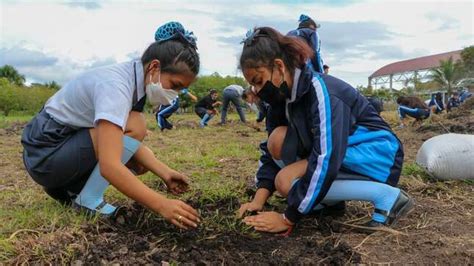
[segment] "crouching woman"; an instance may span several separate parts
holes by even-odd
[[[247,211],[262,211],[265,202],[276,191],[287,198],[288,206],[284,213],[264,212],[244,218],[245,223],[260,231],[279,232],[288,230],[305,215],[323,208],[344,208],[344,201],[356,200],[373,202],[375,208],[371,221],[365,225],[373,227],[393,224],[412,207],[413,201],[405,192],[396,187],[399,180],[403,159],[403,149],[401,143],[369,102],[350,85],[332,76],[319,74],[305,64],[306,60],[311,57],[311,51],[307,44],[297,38],[284,36],[272,28],[262,27],[249,32],[245,40],[240,62],[245,79],[253,86],[257,96],[271,106],[268,113],[269,139],[261,145],[262,154],[256,176],[258,189],[252,201],[241,205],[238,215],[243,216]]]
[[[149,46],[139,60],[94,69],[81,75],[65,84],[63,88],[50,98],[43,108],[24,129],[21,142],[24,148],[23,155],[25,167],[35,182],[41,185],[47,194],[64,204],[83,210],[88,213],[109,216],[113,215],[118,208],[104,201],[104,192],[110,183],[121,192],[157,213],[161,214],[166,220],[181,228],[196,227],[199,221],[198,213],[190,206],[179,200],[169,199],[145,185],[135,176],[149,170],[163,179],[170,191],[177,194],[185,191],[188,187],[188,178],[159,161],[150,149],[141,143],[146,134],[146,125],[142,113],[146,98],[152,105],[169,104],[177,95],[179,90],[190,85],[194,81],[199,69],[199,57],[196,51],[195,39],[178,22],[170,22],[161,27],[161,38]]]

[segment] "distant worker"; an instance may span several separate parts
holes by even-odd
[[[171,103],[170,105],[160,105],[157,110],[156,113],[156,118],[159,129],[160,128],[162,132],[166,129],[172,130],[173,126],[168,120],[171,116],[174,113],[179,109],[180,105],[180,101],[179,97],[176,97]],[[185,88],[180,91],[181,95],[185,95],[192,99],[191,100],[195,102],[197,101],[197,97],[190,93],[188,89]]]
[[[463,89],[459,95],[460,102],[462,103],[472,96],[472,93],[465,89],[464,90]]]
[[[456,92],[455,91],[449,99],[447,105],[447,112],[449,112],[453,109],[451,108],[458,108],[461,103],[460,99],[459,98],[459,94]]]
[[[329,73],[329,66],[325,64],[324,63],[323,68],[324,74],[328,75]]]
[[[444,106],[442,94],[439,92],[435,94],[433,94],[431,95],[431,99],[428,105],[431,109],[431,111],[437,114],[441,113],[444,109]]]
[[[221,124],[225,124],[226,122],[227,112],[230,104],[232,101],[232,103],[236,109],[238,114],[239,114],[240,120],[241,122],[245,123],[246,121],[245,115],[242,108],[242,103],[240,99],[244,93],[244,89],[239,85],[234,84],[226,87],[223,91],[223,102],[221,120]]]
[[[407,116],[413,117],[418,121],[424,120],[430,116],[430,109],[422,100],[417,97],[411,96],[401,96],[397,98],[397,104],[399,105],[398,109],[399,115],[401,122],[401,128],[406,126],[404,122]]]
[[[217,100],[218,95],[217,90],[213,89],[211,89],[208,95],[204,97],[200,100],[198,102],[195,106],[195,112],[201,119],[200,123],[200,127],[202,128],[208,125],[208,122],[218,113],[215,107],[220,106],[221,102]]]
[[[269,105],[265,102],[259,99],[257,95],[253,92],[253,87],[251,86],[246,89],[245,90],[242,96],[243,100],[247,102],[250,106],[255,105],[257,109],[257,115],[256,122],[259,123],[263,121],[266,117],[268,111]]]
[[[313,19],[306,15],[301,14],[298,22],[299,22],[298,28],[287,33],[288,36],[296,36],[300,37],[306,41],[313,51],[314,55],[308,62],[313,68],[316,72],[323,73],[323,62],[320,51],[321,49],[321,41],[316,28],[320,28],[320,25],[316,23]]]

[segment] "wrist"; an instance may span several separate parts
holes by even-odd
[[[255,208],[259,210],[263,209],[264,203],[258,201],[254,199],[251,203]]]
[[[174,170],[173,170],[170,168],[168,168],[161,177],[164,181],[166,181],[170,179],[172,175]]]
[[[287,219],[286,215],[283,213],[282,216],[284,222],[287,226],[292,227],[296,224]]]
[[[161,214],[165,206],[169,205],[169,202],[168,204],[169,199],[157,193],[157,197],[156,198],[153,202],[149,207],[156,212],[160,213]]]

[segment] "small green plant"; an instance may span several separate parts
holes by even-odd
[[[430,178],[429,174],[421,167],[418,164],[414,163],[405,163],[402,170],[402,175],[407,176],[411,176],[420,177],[425,180]]]

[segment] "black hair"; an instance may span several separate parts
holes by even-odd
[[[247,100],[248,96],[248,94],[252,92],[252,86],[248,86],[243,92],[241,97],[242,97],[243,100]]]
[[[188,71],[195,75],[199,74],[200,62],[199,55],[194,47],[180,40],[170,40],[163,42],[154,42],[146,49],[141,58],[142,64],[145,65],[156,59],[160,61],[161,72],[176,74]],[[188,69],[184,69],[182,64],[184,64]]]
[[[274,29],[269,27],[262,27],[260,28],[255,28],[252,36],[246,39],[240,59],[240,64],[239,68],[243,70],[247,68],[268,67],[273,67],[273,61],[276,59],[281,59],[289,70],[292,75],[296,67],[301,68],[305,65],[306,60],[312,56],[313,52],[306,42],[298,37],[281,35],[281,33]]]
[[[210,88],[209,95],[211,95],[217,93],[217,90],[212,88],[211,90]]]
[[[329,69],[329,66],[325,64],[323,65],[323,69]]]
[[[397,99],[397,104],[407,106],[405,107],[414,108],[420,108],[427,109],[428,107],[420,98],[413,96],[399,96]]]
[[[310,19],[307,19],[299,23],[298,29],[305,28],[310,28],[312,26],[315,30],[317,27],[317,25],[313,19],[309,18]]]

